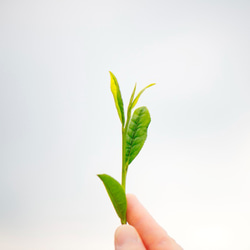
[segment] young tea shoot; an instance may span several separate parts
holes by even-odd
[[[136,109],[133,113],[132,118],[131,116],[133,108],[135,107],[142,93],[148,88],[156,84],[154,83],[147,86],[143,89],[135,97],[136,87],[136,83],[133,90],[127,109],[127,115],[125,120],[123,101],[119,85],[115,75],[109,71],[111,79],[111,91],[113,95],[115,104],[121,124],[122,130],[122,173],[121,184],[116,180],[112,177],[106,174],[101,174],[97,176],[102,180],[105,187],[113,205],[116,212],[120,219],[122,224],[127,224],[126,214],[127,208],[126,193],[126,179],[128,167],[131,163],[136,157],[139,153],[143,146],[147,137],[147,130],[151,120],[150,114],[147,107],[143,106]]]

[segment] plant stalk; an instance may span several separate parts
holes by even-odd
[[[123,188],[125,193],[126,193],[126,183],[127,169],[125,156],[126,152],[125,149],[126,151],[126,130],[123,126],[122,131],[122,177],[121,184]],[[121,224],[127,224],[127,222],[126,218],[123,220],[121,220]]]
[[[125,125],[125,127],[122,127],[122,182],[122,186],[124,189],[125,192],[126,190],[126,179],[128,166],[128,162],[126,162],[126,136],[131,115],[131,108],[128,108],[127,115],[127,119]]]
[[[126,154],[125,156],[126,152],[126,127],[124,128],[122,128],[122,179],[121,184],[124,189],[125,192],[126,189],[126,177],[127,173],[126,162]]]
[[[131,109],[129,106],[127,113],[127,119],[125,125],[126,126],[122,126],[122,177],[121,184],[123,188],[125,193],[126,193],[126,181],[128,166],[129,165],[127,161],[126,160],[126,136],[131,115]],[[125,218],[125,221],[121,221],[122,224],[126,224],[127,222]]]

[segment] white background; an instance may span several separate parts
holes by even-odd
[[[109,69],[115,74],[120,84],[126,107],[135,82],[137,82],[138,90],[155,81],[157,85],[147,90],[137,105],[147,105],[152,118],[146,143],[138,158],[130,166],[127,183],[127,191],[135,194],[148,210],[173,238],[187,250],[250,250],[250,180],[250,73],[250,2],[241,0],[223,1],[141,1],[61,0],[25,1],[1,0],[0,8],[0,250],[44,250],[113,249],[113,234],[119,222],[102,184],[95,174],[106,173],[120,180],[121,170],[121,140],[120,125],[110,90]]]

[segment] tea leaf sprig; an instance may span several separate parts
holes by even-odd
[[[138,93],[135,98],[136,84],[131,95],[127,110],[127,119],[125,120],[123,100],[118,82],[115,75],[110,71],[111,83],[110,85],[118,115],[121,122],[122,128],[122,173],[121,184],[116,180],[112,177],[106,174],[101,174],[97,176],[102,180],[105,187],[114,207],[116,212],[120,219],[122,224],[127,224],[126,213],[127,208],[126,193],[125,194],[126,186],[126,179],[127,175],[128,167],[135,158],[139,153],[143,146],[147,137],[147,133],[148,127],[151,121],[150,114],[147,107],[143,106],[136,109],[131,117],[133,107],[134,108],[143,92],[148,88],[156,84],[154,83],[147,86]]]

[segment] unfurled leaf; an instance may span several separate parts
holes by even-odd
[[[119,86],[118,82],[116,78],[112,72],[108,72],[110,73],[111,81],[110,88],[111,86],[111,91],[113,95],[117,111],[122,124],[122,126],[124,126],[125,120],[124,113],[123,102]]]
[[[147,108],[143,106],[135,110],[129,124],[126,136],[126,152],[125,154],[127,163],[130,164],[138,154],[143,146],[145,141],[147,137],[147,130],[151,120],[150,115],[150,114]]]
[[[135,107],[135,106],[137,103],[139,99],[139,98],[144,91],[148,88],[156,84],[154,83],[151,84],[147,86],[139,92],[135,99],[134,100],[132,104],[132,107],[131,108]]]
[[[108,175],[104,174],[97,175],[102,181],[104,184],[110,198],[117,214],[121,220],[121,223],[124,224],[126,223],[126,216],[127,204],[126,195],[124,189],[118,181],[117,181],[112,177]]]

